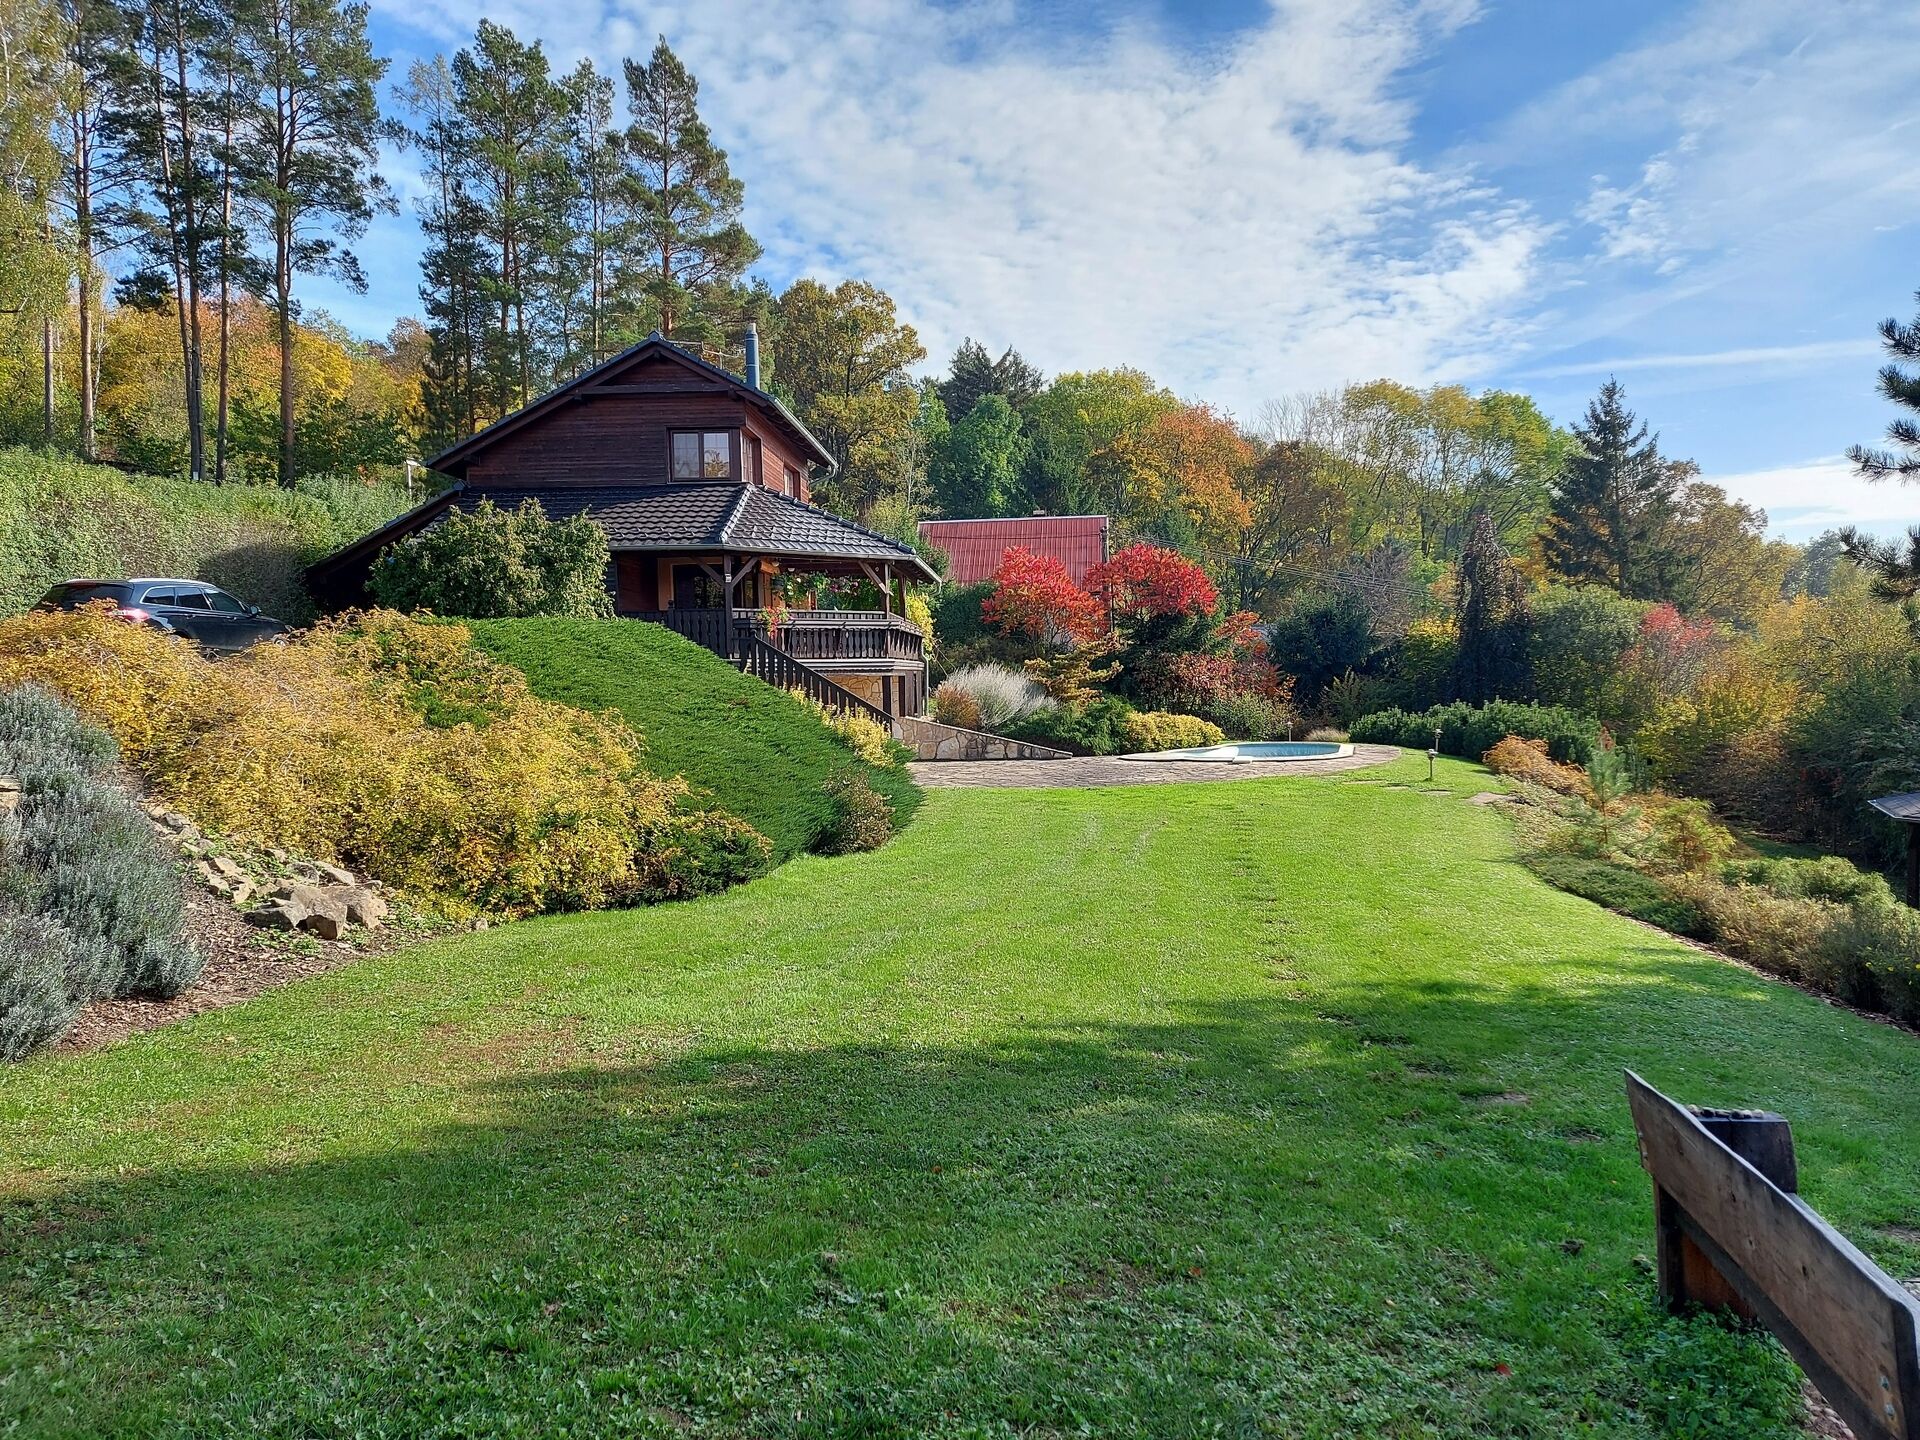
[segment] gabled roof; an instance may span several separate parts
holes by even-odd
[[[1105,515],[1070,515],[920,521],[919,532],[923,541],[944,551],[948,558],[948,581],[957,584],[972,584],[989,579],[998,569],[1005,550],[1016,545],[1062,560],[1075,583],[1084,585],[1089,568],[1107,559],[1109,520]]]
[[[831,474],[837,468],[833,455],[778,399],[743,379],[672,342],[657,332],[585,371],[425,462],[429,469],[463,477],[468,464],[490,445],[582,395],[615,373],[656,356],[666,357],[736,392],[744,400],[758,407]]]

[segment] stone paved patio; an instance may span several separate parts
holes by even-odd
[[[923,787],[1069,788],[1141,784],[1205,782],[1332,774],[1381,764],[1398,758],[1402,752],[1392,745],[1355,745],[1351,756],[1319,760],[1281,761],[1251,761],[1246,763],[1131,761],[1113,757],[1079,757],[1057,760],[1032,760],[916,762],[908,766],[913,779]]]

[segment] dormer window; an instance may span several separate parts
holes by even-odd
[[[671,434],[671,472],[673,480],[732,480],[738,478],[734,457],[734,431],[676,431]]]

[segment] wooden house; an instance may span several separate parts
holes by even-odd
[[[912,548],[810,504],[814,474],[831,475],[834,458],[785,406],[758,386],[757,335],[748,334],[747,376],[740,378],[655,334],[436,456],[427,466],[454,479],[452,487],[308,569],[309,588],[327,609],[366,603],[366,580],[383,549],[434,524],[451,509],[487,499],[507,509],[532,499],[553,520],[585,515],[605,531],[613,558],[606,581],[618,616],[666,625],[773,683],[802,689],[836,708],[870,709],[887,717],[921,714],[927,697],[923,636],[901,612],[902,583],[939,579]],[[770,616],[777,576],[865,577],[883,597],[880,610],[866,611],[796,608]]]

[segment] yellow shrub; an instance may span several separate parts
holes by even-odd
[[[824,725],[843,741],[861,761],[883,768],[894,768],[899,762],[900,756],[889,727],[863,714],[848,712],[835,712],[814,701],[801,690],[795,687],[787,692],[816,712]]]
[[[1168,712],[1148,711],[1128,713],[1121,721],[1122,740],[1129,748],[1138,751],[1155,751],[1196,747],[1224,743],[1225,735],[1221,728],[1199,717]]]
[[[33,678],[57,690],[116,735],[125,756],[163,799],[214,830],[346,864],[414,893],[509,914],[614,904],[635,893],[650,837],[660,834],[686,788],[640,769],[641,739],[621,721],[538,699],[518,672],[470,648],[465,629],[378,612],[353,615],[215,664],[181,641],[90,614],[70,612],[0,622],[0,682]]]

